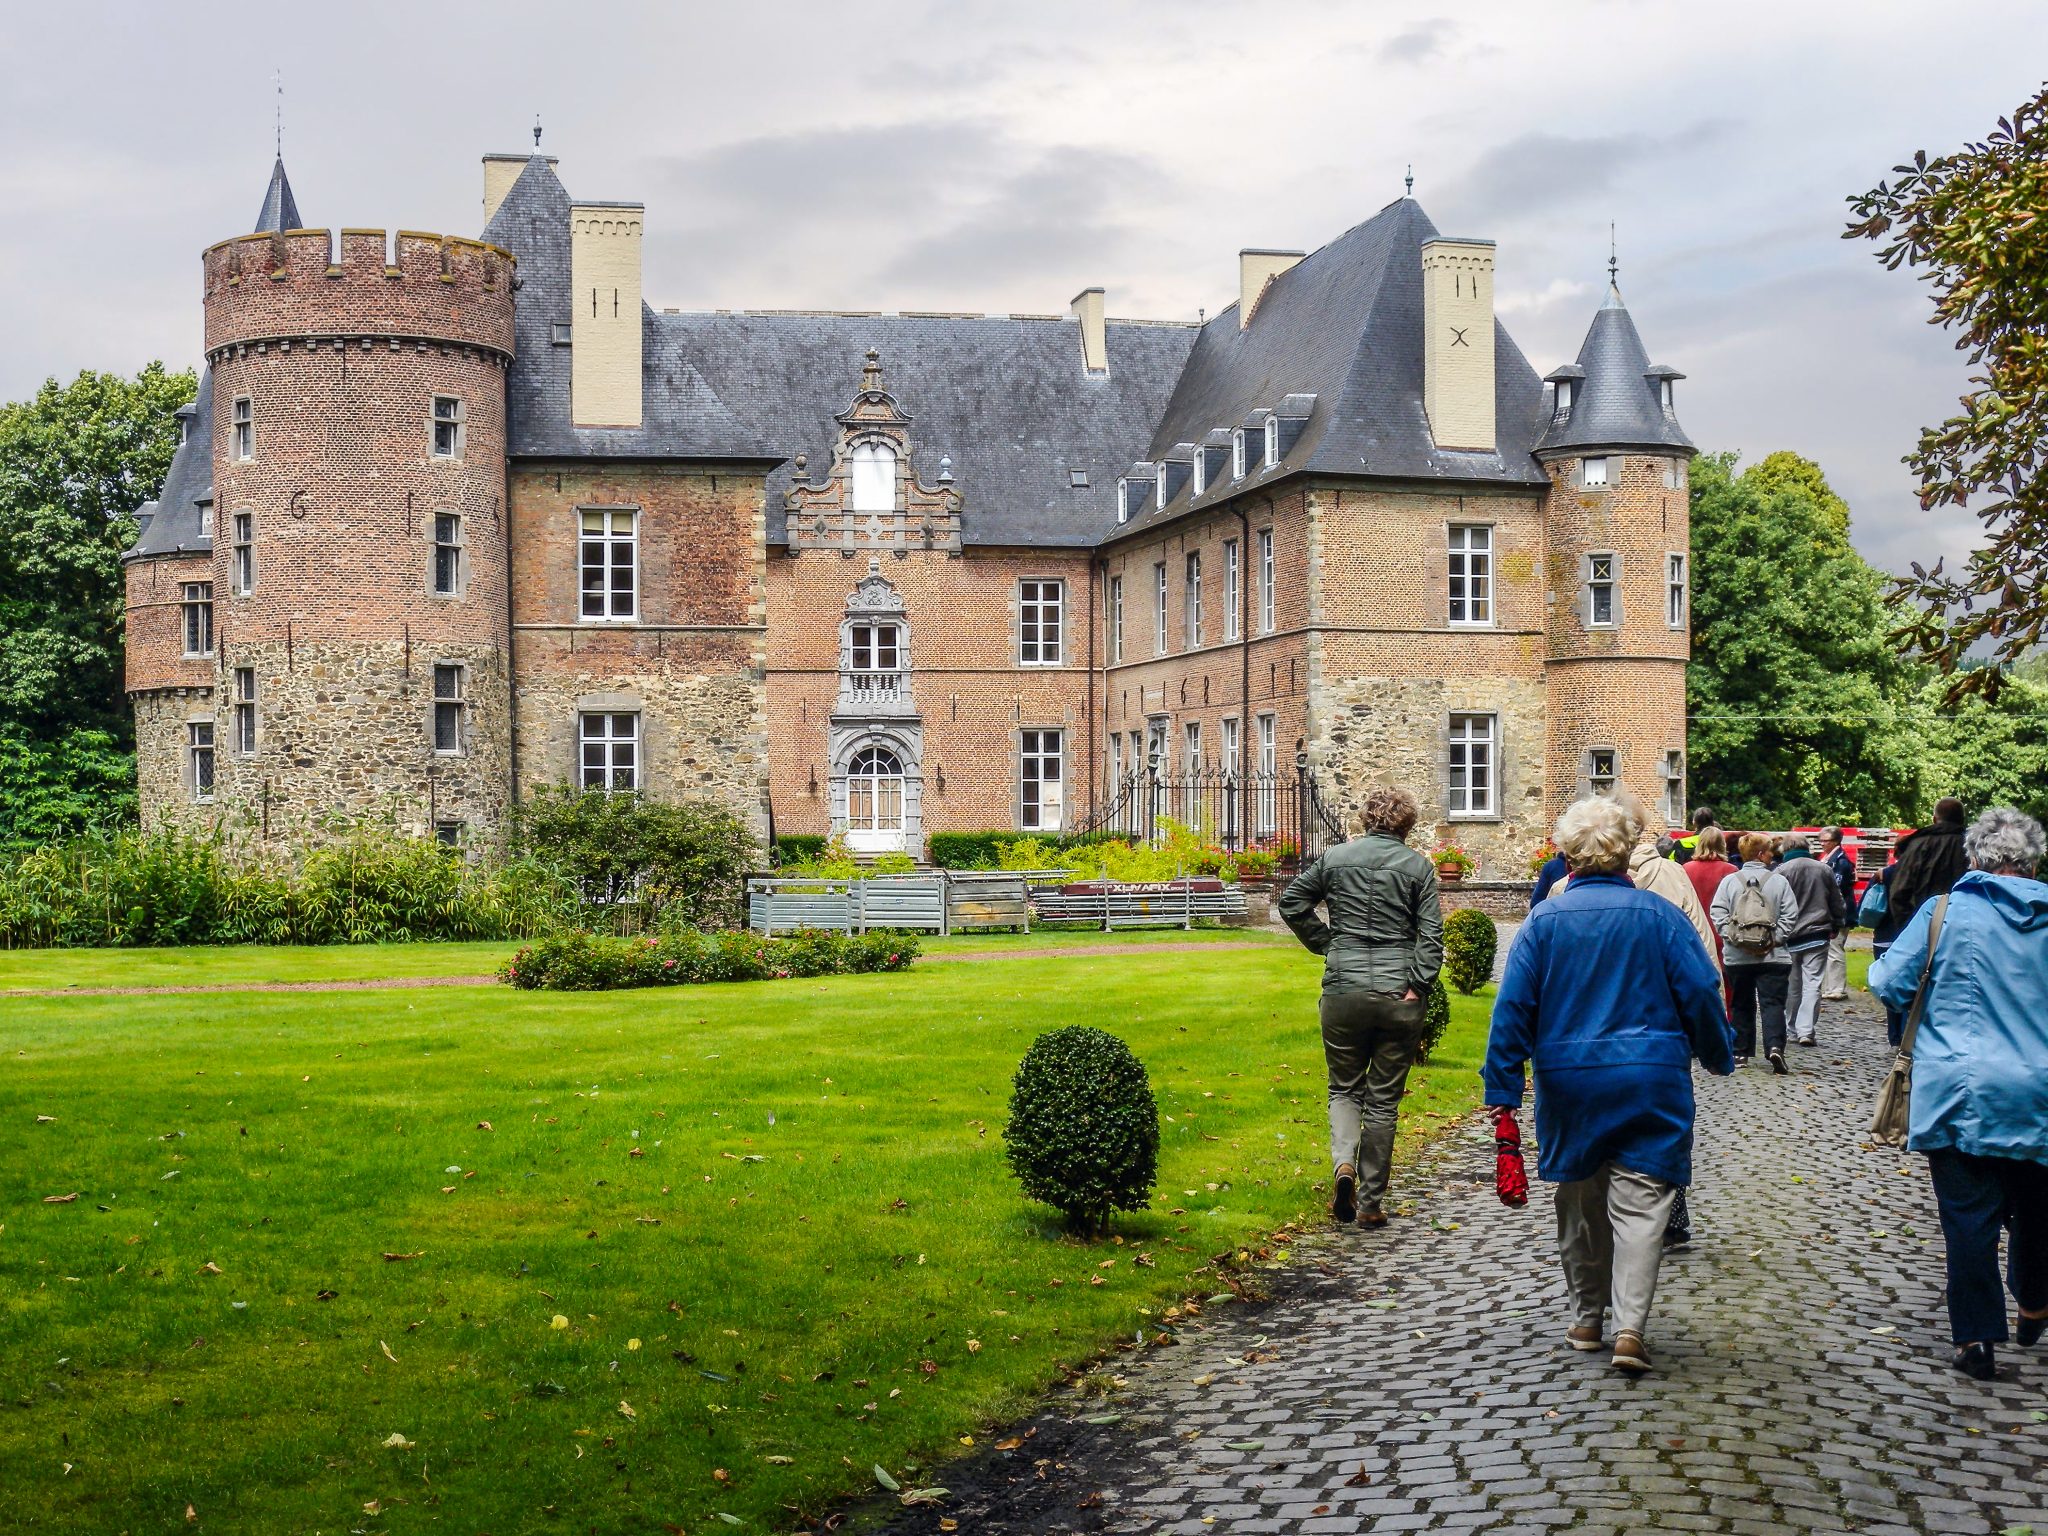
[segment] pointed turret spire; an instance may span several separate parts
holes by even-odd
[[[280,154],[275,162],[254,233],[270,233],[304,227]]]
[[[1653,366],[1616,282],[1617,262],[1610,248],[1608,291],[1590,326],[1575,363],[1556,369],[1545,381],[1560,387],[1559,405],[1536,451],[1594,448],[1694,449],[1679,424],[1672,406],[1672,386],[1685,376],[1668,367]]]

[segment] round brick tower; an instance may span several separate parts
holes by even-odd
[[[1552,373],[1552,421],[1536,451],[1552,480],[1546,522],[1549,607],[1547,627],[1548,776],[1552,814],[1586,792],[1626,785],[1654,818],[1685,819],[1685,670],[1689,654],[1690,600],[1688,464],[1696,449],[1678,425],[1672,403],[1677,372],[1653,365],[1613,284],[1575,362]]]
[[[505,377],[513,350],[513,257],[478,241],[412,232],[295,230],[281,227],[216,244],[203,254],[206,357],[212,374],[213,582],[217,642],[213,801],[216,820],[235,840],[306,844],[364,823],[487,846],[503,838],[511,780]]]

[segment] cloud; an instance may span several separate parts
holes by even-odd
[[[1710,146],[1723,138],[1733,124],[1710,117],[1668,134],[1629,132],[1579,137],[1536,131],[1510,138],[1482,152],[1452,185],[1445,203],[1454,210],[1475,210],[1496,227],[1516,215],[1548,213],[1563,205],[1611,191],[1630,170]]]
[[[1441,18],[1413,24],[1383,42],[1378,49],[1378,56],[1383,62],[1403,64],[1423,64],[1439,57],[1457,30],[1453,23]]]

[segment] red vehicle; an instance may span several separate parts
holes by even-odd
[[[1870,881],[1883,870],[1892,857],[1892,851],[1897,841],[1913,829],[1909,828],[1864,828],[1845,826],[1843,830],[1843,846],[1856,864],[1856,897],[1859,903]],[[1788,830],[1810,838],[1818,855],[1821,828],[1817,826],[1799,826]],[[1742,834],[1723,828],[1731,843],[1731,858],[1735,857],[1732,843]],[[1689,834],[1689,829],[1674,829],[1670,834],[1674,839]],[[1781,837],[1783,831],[1767,834]]]

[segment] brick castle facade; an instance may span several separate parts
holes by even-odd
[[[128,656],[145,824],[219,830],[236,843],[299,847],[366,820],[485,849],[501,844],[518,800],[562,783],[719,801],[767,832],[844,833],[857,848],[920,851],[932,831],[1129,825],[1144,773],[1226,787],[1220,797],[1154,802],[1236,842],[1286,837],[1276,789],[1305,771],[1339,813],[1374,782],[1405,783],[1425,804],[1424,836],[1458,842],[1490,877],[1514,877],[1565,800],[1619,783],[1683,818],[1690,444],[1672,410],[1676,372],[1652,365],[1612,285],[1576,360],[1539,379],[1493,314],[1491,242],[1442,238],[1407,197],[1314,252],[1243,251],[1237,301],[1201,325],[1111,320],[1096,288],[1058,315],[657,311],[641,299],[642,207],[572,200],[548,156],[487,157],[483,238],[304,228],[280,162],[256,230],[203,253],[206,368],[170,475],[126,561]]]

